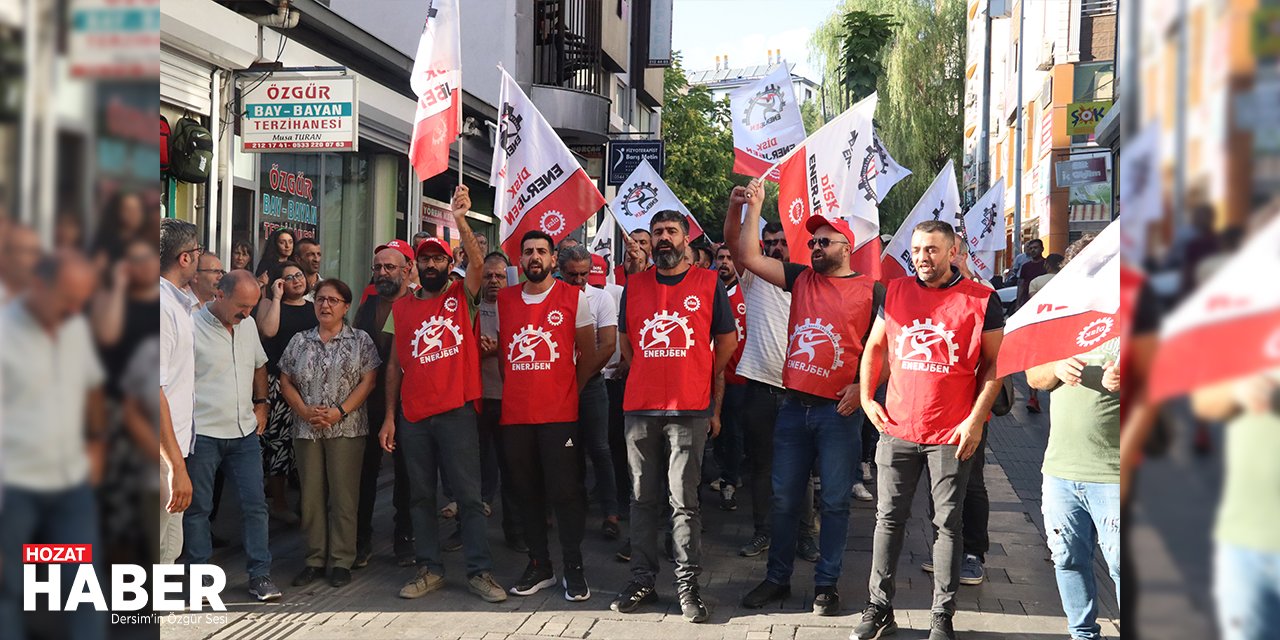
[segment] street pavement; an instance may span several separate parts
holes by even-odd
[[[353,583],[338,590],[321,581],[301,590],[288,584],[301,567],[304,553],[300,531],[272,522],[273,577],[286,595],[275,603],[259,604],[248,597],[243,554],[235,543],[216,554],[214,560],[227,570],[226,613],[165,619],[162,638],[271,640],[317,638],[376,640],[399,638],[495,640],[556,637],[625,640],[845,640],[866,601],[874,521],[872,504],[854,502],[840,590],[846,615],[820,618],[811,612],[813,564],[797,559],[790,600],[762,610],[745,610],[737,602],[763,578],[767,557],[741,558],[735,550],[751,536],[749,497],[742,489],[736,513],[718,510],[718,497],[704,487],[703,594],[712,612],[709,622],[695,626],[681,620],[669,563],[664,562],[659,580],[660,602],[630,616],[609,611],[608,604],[629,579],[627,565],[613,560],[620,543],[605,540],[598,531],[600,518],[592,505],[584,551],[592,599],[579,603],[566,602],[559,587],[525,598],[512,596],[504,604],[487,604],[466,591],[462,552],[446,554],[447,587],[418,600],[402,600],[395,594],[413,571],[395,566],[390,549],[390,464],[382,479],[376,518],[377,550],[369,567],[355,571]],[[987,557],[987,581],[980,586],[960,586],[955,624],[962,639],[981,640],[998,638],[1044,640],[1067,636],[1040,515],[1040,463],[1048,430],[1046,415],[1027,415],[1020,403],[1013,413],[992,422],[985,472],[991,503],[991,550]],[[926,490],[918,492],[900,566],[896,610],[903,640],[927,638],[933,578],[919,568],[931,550],[931,527],[924,518]],[[498,582],[509,586],[524,568],[527,559],[504,545],[496,511],[489,526]],[[1104,563],[1097,564],[1104,636],[1118,638],[1119,614]],[[239,535],[230,486],[215,530],[234,541]],[[553,530],[553,557],[559,557]],[[441,526],[447,535],[453,524]]]

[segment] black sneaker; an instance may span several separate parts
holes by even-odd
[[[883,607],[873,604],[869,604],[862,614],[862,621],[855,626],[851,635],[851,640],[872,640],[896,633],[898,629],[894,616],[894,610],[890,607]]]
[[[268,575],[254,578],[250,578],[249,594],[261,602],[273,601],[279,599],[282,595],[280,591],[274,584]]]
[[[460,550],[463,546],[461,528],[460,523],[452,535],[442,543],[442,550],[446,552],[454,552]]]
[[[956,640],[957,637],[953,627],[952,618],[953,614],[936,612],[932,614],[932,620],[929,640]]]
[[[586,601],[590,598],[591,594],[583,569],[581,565],[575,566],[565,566],[564,575],[562,581],[565,591],[564,597],[567,601],[576,602]]]
[[[745,557],[754,557],[768,550],[770,545],[770,536],[766,534],[756,534],[747,544],[740,548],[739,555]]]
[[[323,572],[322,568],[307,566],[292,580],[292,586],[299,587],[304,587],[319,579]]]
[[[411,537],[398,537],[395,541],[393,546],[396,559],[397,565],[403,567],[415,566],[416,562],[415,538]]]
[[[726,511],[735,511],[739,508],[735,497],[736,489],[733,484],[724,483],[720,491],[720,509]]]
[[[632,557],[632,550],[629,538],[620,549],[615,553],[615,560],[619,562],[629,562]]]
[[[628,584],[611,603],[610,610],[621,613],[631,613],[644,604],[650,604],[658,601],[658,595],[653,587],[641,585],[633,582]]]
[[[699,588],[695,585],[683,587],[679,591],[679,600],[682,612],[682,616],[687,622],[696,623],[701,623],[706,621],[709,616],[708,610],[700,595]]]
[[[619,523],[615,521],[606,519],[602,524],[601,531],[603,536],[608,540],[616,540],[621,537],[621,533]]]
[[[823,616],[835,616],[840,614],[840,598],[838,590],[835,586],[819,586],[815,588],[815,595],[813,603],[813,612],[818,615]]]
[[[782,601],[790,596],[790,585],[782,585],[765,580],[743,597],[741,601],[742,606],[749,609],[759,609],[774,601]]]
[[[550,587],[555,584],[555,576],[553,568],[549,562],[543,562],[536,560],[531,560],[521,578],[509,590],[513,595],[527,596],[532,595],[544,588]]]
[[[813,539],[807,537],[802,539],[797,543],[796,556],[806,561],[816,563],[820,558],[820,550]]]
[[[336,567],[332,569],[330,576],[330,585],[335,588],[339,588],[350,584],[352,579],[351,571],[348,569]]]

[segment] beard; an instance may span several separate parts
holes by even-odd
[[[732,282],[735,276],[734,269],[730,268],[726,265],[718,268],[719,279],[726,283]]]
[[[815,251],[811,257],[811,265],[815,272],[822,274],[827,274],[832,272],[838,268],[838,263],[830,258],[823,251]]]
[[[379,296],[388,297],[395,295],[399,292],[403,284],[403,280],[396,278],[391,278],[384,276],[376,276],[373,281],[374,287]]]
[[[549,275],[549,270],[544,266],[540,264],[530,264],[529,267],[523,267],[527,280],[535,284],[538,284],[544,281]]]
[[[677,268],[685,258],[685,247],[680,247],[677,249],[670,241],[663,240],[656,244],[653,251],[653,259],[656,266],[660,269],[668,270]]]
[[[448,282],[449,271],[440,271],[433,269],[419,269],[419,279],[422,287],[428,291],[437,292],[442,290]]]

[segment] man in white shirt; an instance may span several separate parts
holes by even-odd
[[[196,275],[203,249],[199,245],[196,225],[182,220],[167,218],[161,222],[159,251],[161,263],[160,350],[160,397],[159,430],[161,469],[165,480],[162,484],[160,511],[160,563],[174,564],[183,549],[182,513],[191,503],[192,488],[185,461],[195,440],[192,419],[194,400],[194,347],[191,316],[193,300],[182,290]]]
[[[204,253],[199,257],[196,275],[190,280],[189,294],[195,301],[193,312],[214,299],[219,295],[218,286],[226,272],[220,259],[212,253]]]

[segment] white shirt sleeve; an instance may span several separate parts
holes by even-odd
[[[161,388],[168,387],[171,383],[170,362],[175,358],[176,342],[176,337],[172,314],[167,312],[162,306],[160,317],[159,377]]]
[[[580,290],[578,298],[578,307],[576,317],[575,327],[580,328],[594,325],[595,321],[590,303],[585,292]]]
[[[616,327],[618,323],[618,310],[610,294],[597,288],[596,293],[588,296],[591,302],[592,310],[595,322],[595,326],[597,330],[609,327]]]

